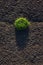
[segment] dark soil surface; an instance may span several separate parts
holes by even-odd
[[[12,23],[17,17],[21,17],[22,16],[27,18],[28,20],[33,21],[43,21],[43,0],[0,0],[0,21],[4,21],[11,22]]]
[[[10,23],[0,22],[0,65],[43,65],[43,22],[38,23],[40,22],[32,22],[28,29],[27,29],[23,31],[19,31],[15,30],[14,26],[11,24],[12,25],[8,24]]]
[[[43,65],[43,0],[0,0],[0,65]],[[14,26],[11,24],[9,24],[14,22],[13,21],[17,18],[19,17],[26,17],[27,19],[31,21],[31,24],[28,28],[28,29],[21,31],[16,30]],[[32,22],[33,20],[35,22]],[[9,21],[10,23],[8,23]]]

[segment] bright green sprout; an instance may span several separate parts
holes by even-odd
[[[26,18],[20,17],[22,18],[17,18],[14,23],[15,28],[19,30],[23,30],[27,28],[30,24],[30,23]]]

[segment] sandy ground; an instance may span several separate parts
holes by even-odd
[[[28,29],[27,29],[23,31],[19,31],[15,30],[15,27],[11,24],[3,22],[0,22],[0,65],[43,65],[43,22],[32,22]]]

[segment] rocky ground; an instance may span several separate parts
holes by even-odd
[[[38,23],[40,22],[32,22],[28,29],[27,29],[23,31],[19,31],[15,30],[15,27],[11,24],[3,22],[0,22],[0,65],[43,65],[43,22]]]

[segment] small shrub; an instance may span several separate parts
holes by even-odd
[[[25,18],[21,17],[22,18],[17,18],[14,23],[15,28],[19,30],[23,30],[27,28],[28,26],[29,24],[30,26],[30,22]]]

